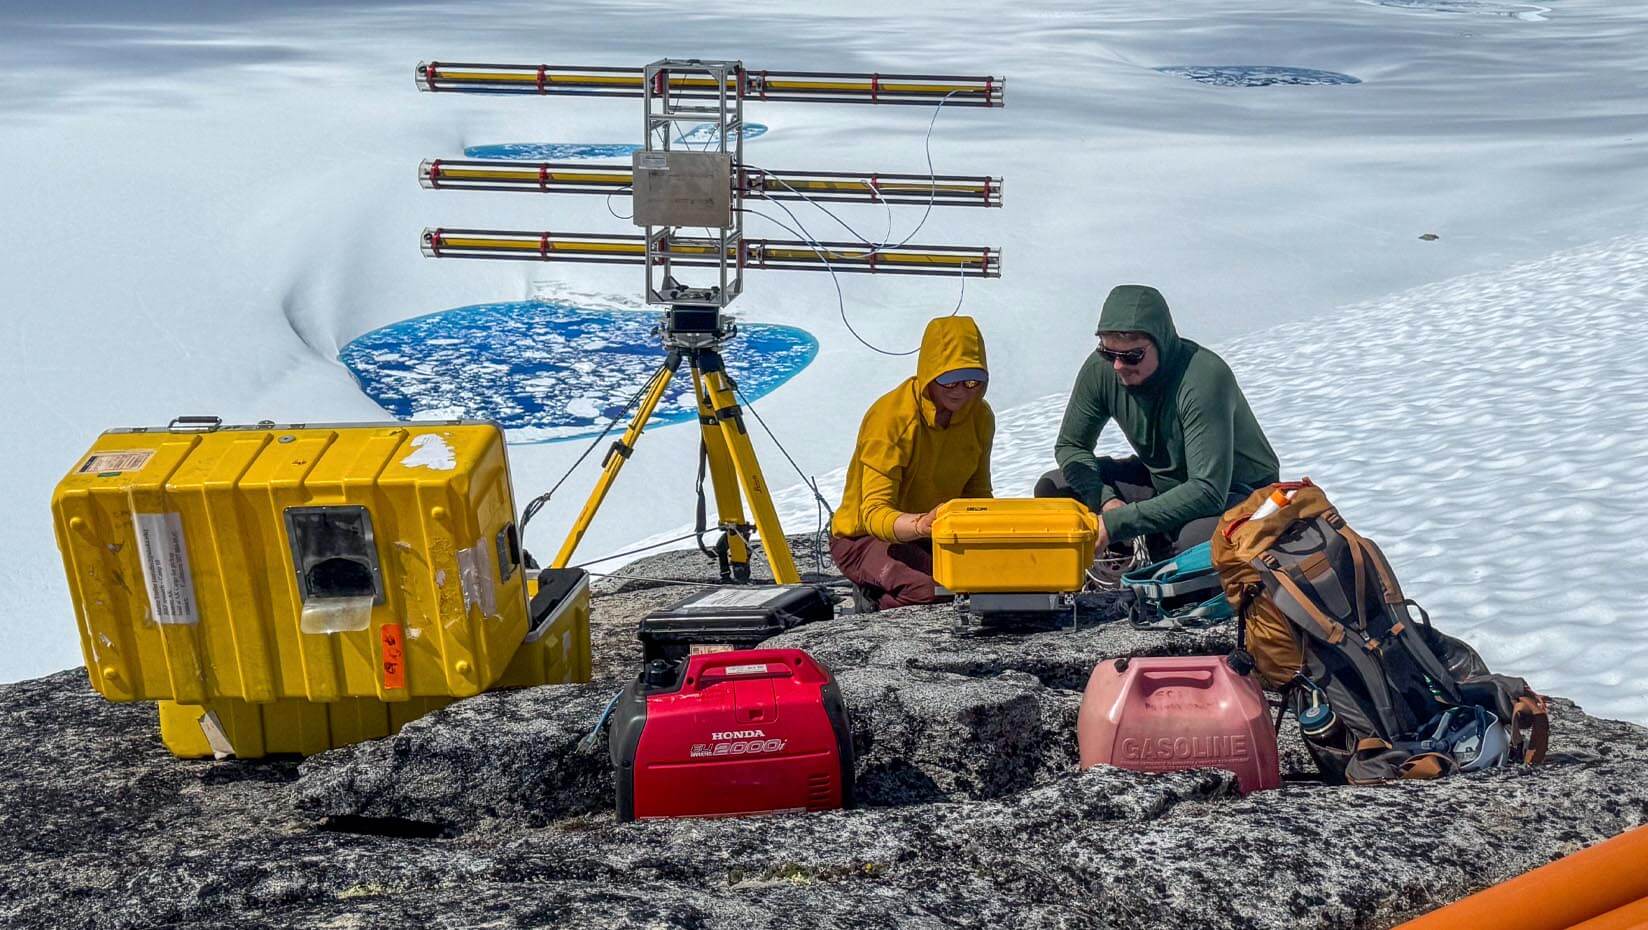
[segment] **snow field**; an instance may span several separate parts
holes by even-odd
[[[1307,475],[1322,486],[1351,524],[1386,550],[1408,595],[1421,602],[1438,626],[1478,647],[1495,671],[1527,677],[1536,689],[1573,697],[1593,714],[1648,721],[1648,554],[1641,537],[1648,522],[1648,282],[1648,236],[1635,236],[1572,250],[1498,272],[1468,275],[1301,322],[1280,325],[1212,345],[1232,366],[1289,478]],[[1025,496],[1048,468],[1066,395],[1053,394],[999,411],[992,470],[997,496]],[[817,514],[810,490],[798,483],[774,493],[784,525],[791,533],[813,530]],[[840,499],[845,467],[818,476],[820,490],[832,503]],[[1101,453],[1130,454],[1113,424],[1100,438]],[[771,485],[792,473],[780,458],[763,460]],[[691,530],[685,525],[634,544],[643,545]],[[992,387],[1018,373],[996,368]]]

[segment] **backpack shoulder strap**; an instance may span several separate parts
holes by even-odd
[[[1363,680],[1384,735],[1394,739],[1402,732],[1401,717],[1391,699],[1391,689],[1384,671],[1374,653],[1381,645],[1375,640],[1370,640],[1361,633],[1339,623],[1320,608],[1281,562],[1268,552],[1255,557],[1251,563],[1272,586],[1279,588],[1309,617],[1311,623],[1304,623],[1287,604],[1271,599],[1281,613],[1313,639],[1336,651],[1348,661]]]
[[[1387,603],[1398,604],[1406,599],[1392,569],[1380,549],[1350,527],[1336,510],[1329,510],[1323,514],[1324,521],[1350,544],[1354,560],[1360,565],[1365,555],[1372,565],[1379,579]],[[1359,576],[1359,594],[1362,580]]]
[[[1267,553],[1262,553],[1251,561],[1252,566],[1259,571],[1262,577],[1270,580],[1287,592],[1292,599],[1296,601],[1318,628],[1310,633],[1331,645],[1338,646],[1345,638],[1345,628],[1325,612],[1302,589],[1281,564]]]
[[[1407,605],[1411,602],[1405,596],[1386,557],[1378,546],[1352,529],[1336,511],[1328,511],[1322,518],[1348,542],[1357,572],[1358,610],[1364,602],[1364,565],[1371,565],[1379,580],[1385,601],[1395,621],[1387,638],[1396,640],[1420,668],[1454,704],[1463,702],[1456,680],[1413,627]]]
[[[1335,510],[1330,510],[1321,515],[1322,521],[1344,538],[1349,548],[1353,563],[1355,595],[1354,600],[1354,614],[1357,627],[1364,632],[1367,630],[1367,585],[1368,559],[1360,542],[1361,538],[1351,530]]]

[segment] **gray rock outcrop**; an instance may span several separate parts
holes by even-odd
[[[396,736],[297,760],[177,761],[159,744],[152,706],[110,704],[93,693],[79,669],[0,688],[0,926],[25,928],[268,927],[744,927],[1381,928],[1648,821],[1648,729],[1588,716],[1567,701],[1553,700],[1552,760],[1544,766],[1376,788],[1327,788],[1317,783],[1290,721],[1283,729],[1284,788],[1240,797],[1228,773],[1206,770],[1151,776],[1105,767],[1077,772],[1073,731],[1080,690],[1096,660],[1120,655],[1221,653],[1230,647],[1229,629],[1164,634],[1111,623],[1078,629],[954,636],[947,607],[911,608],[802,627],[768,643],[804,647],[834,669],[851,713],[861,807],[807,816],[615,823],[607,753],[578,745],[639,657],[632,637],[638,617],[689,592],[675,585],[609,579],[597,588],[594,683],[481,695],[410,723]],[[672,555],[638,564],[630,575],[707,581],[702,558]]]

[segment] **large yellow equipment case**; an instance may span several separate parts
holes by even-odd
[[[199,705],[160,700],[158,706],[161,740],[174,755],[187,758],[224,757],[255,758],[272,754],[307,755],[397,733],[404,724],[453,703],[454,698],[419,698],[394,703],[365,698],[349,698],[323,703],[293,699],[259,703],[225,698]],[[542,574],[548,582],[541,591],[539,578],[527,579],[534,624],[503,674],[488,690],[590,681],[591,673],[590,630],[590,592],[587,573],[574,569],[551,569]]]
[[[261,704],[289,700],[328,702],[361,697],[387,702],[472,696],[503,676],[528,632],[527,596],[503,434],[494,423],[467,421],[352,425],[228,426],[182,418],[166,428],[113,430],[103,434],[55,489],[54,516],[91,683],[110,700],[160,700],[200,706],[227,699]]]
[[[1067,498],[1035,498],[1031,499],[954,499],[937,508],[932,531],[934,581],[954,593],[1043,593],[1080,591],[1094,559],[1099,519],[1083,503]]]
[[[219,699],[202,705],[160,700],[158,708],[161,739],[174,756],[186,758],[223,757],[254,758],[276,754],[308,755],[370,739],[393,735],[405,723],[452,703],[452,698],[429,698],[390,703],[370,699],[352,698],[323,703],[295,700],[255,703],[234,699]]]

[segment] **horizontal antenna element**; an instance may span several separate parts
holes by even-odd
[[[944,100],[946,106],[999,107],[1004,105],[1005,80],[995,76],[972,76],[753,70],[741,69],[726,81],[728,94],[749,101],[855,103],[901,105],[932,105]],[[427,92],[501,93],[640,98],[646,93],[645,69],[546,65],[428,62],[419,62],[415,73],[418,88]],[[671,72],[652,91],[678,99],[715,100],[723,89],[716,79],[699,72]]]
[[[1002,203],[1002,179],[988,176],[931,175],[872,172],[830,172],[782,171],[734,166],[734,184],[742,185],[743,197],[773,201],[800,201],[887,204],[1001,207]],[[548,193],[629,194],[634,180],[631,165],[578,162],[527,162],[507,160],[461,160],[431,159],[419,164],[419,180],[424,188],[458,190],[509,190]]]
[[[742,238],[740,246],[725,249],[726,260],[742,268],[894,274],[951,275],[994,278],[1000,276],[1001,254],[998,248],[912,245],[878,247],[854,242],[819,242]],[[633,235],[429,228],[422,233],[422,253],[430,258],[468,258],[537,261],[568,261],[637,265],[647,262],[646,236]],[[717,267],[722,260],[716,239],[677,236],[663,239],[660,248],[674,265],[686,267]]]

